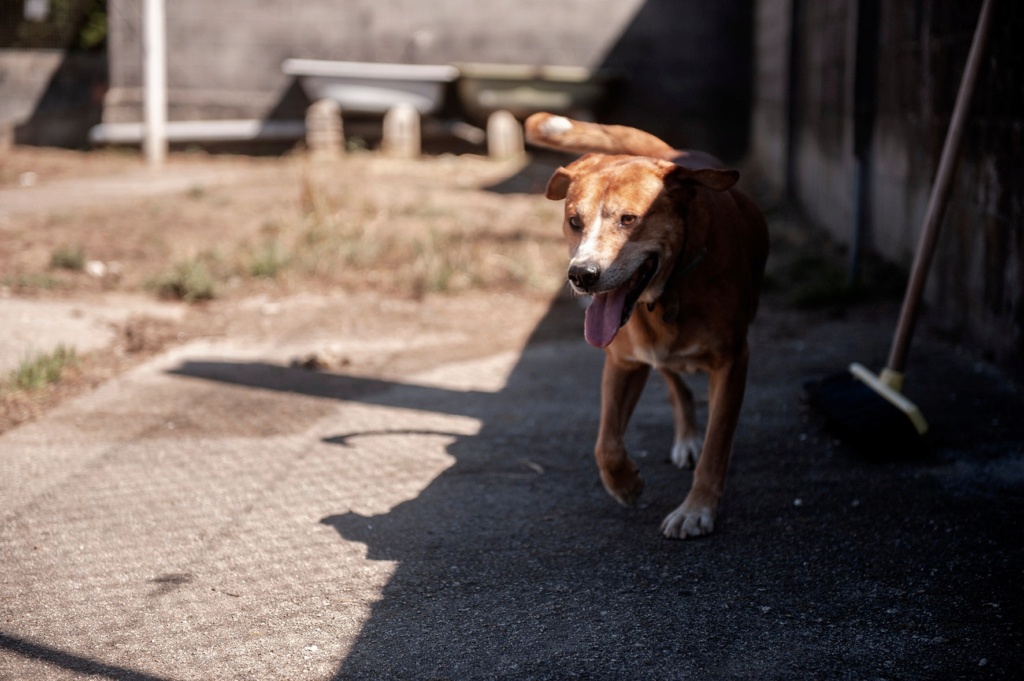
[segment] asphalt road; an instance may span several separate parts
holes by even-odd
[[[908,392],[934,424],[929,451],[915,458],[883,458],[837,441],[803,403],[802,379],[843,368],[852,359],[875,366],[884,358],[894,310],[861,309],[837,320],[767,301],[754,330],[751,376],[723,509],[714,536],[689,542],[662,539],[658,522],[681,501],[690,478],[667,461],[672,434],[664,387],[654,377],[633,419],[628,443],[648,482],[640,507],[621,509],[602,489],[590,454],[596,427],[601,354],[583,344],[579,307],[562,299],[487,333],[528,339],[522,348],[452,355],[438,350],[433,359],[363,376],[355,368],[316,373],[289,367],[289,359],[320,343],[408,343],[409,332],[351,328],[334,336],[316,320],[345,318],[344,300],[313,315],[283,311],[258,338],[207,339],[179,347],[34,422],[0,436],[0,679],[1012,679],[1024,676],[1024,390],[968,353],[923,337],[912,350]],[[501,316],[466,318],[469,336]]]

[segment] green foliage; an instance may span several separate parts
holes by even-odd
[[[47,353],[41,353],[22,361],[18,367],[11,372],[6,382],[5,391],[31,391],[59,381],[65,368],[77,364],[77,356],[74,348],[63,345],[59,345],[54,351]]]
[[[80,271],[84,269],[85,261],[85,255],[84,250],[79,244],[72,244],[59,247],[54,250],[51,255],[51,267],[58,269],[64,269],[74,271]]]
[[[85,50],[101,50],[105,48],[107,35],[107,0],[49,0],[49,12],[42,21],[26,20],[24,16],[24,0],[0,0],[0,16],[5,17],[0,24],[0,48],[39,48]]]
[[[187,302],[194,302],[213,299],[216,294],[216,287],[213,275],[208,265],[202,259],[194,258],[179,263],[173,267],[171,271],[157,280],[154,285],[157,292],[161,297],[177,299]]]
[[[106,6],[105,0],[98,0],[87,11],[82,23],[78,38],[78,46],[84,50],[97,50],[105,47],[108,28]]]
[[[276,240],[267,239],[260,247],[250,254],[247,267],[249,275],[254,277],[275,278],[278,274],[287,264],[288,260],[287,256]]]

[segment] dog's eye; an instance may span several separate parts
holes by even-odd
[[[581,231],[583,228],[583,222],[579,216],[574,215],[570,217],[568,221],[571,229],[575,231]]]
[[[623,214],[620,218],[620,224],[624,226],[629,226],[635,223],[637,219],[637,215],[627,214]]]

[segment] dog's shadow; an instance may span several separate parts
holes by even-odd
[[[591,452],[597,425],[602,354],[583,344],[580,309],[574,300],[558,299],[538,326],[501,393],[466,401],[483,425],[478,435],[457,437],[448,448],[456,463],[432,481],[418,496],[374,517],[345,513],[321,519],[347,540],[366,543],[369,558],[396,561],[396,570],[336,678],[473,678],[482,674],[530,678],[573,669],[576,675],[600,676],[615,668],[615,652],[597,642],[661,636],[642,625],[644,609],[661,600],[643,576],[661,571],[680,550],[680,543],[663,541],[656,530],[661,517],[678,499],[688,478],[652,453],[646,467],[663,467],[649,476],[677,489],[671,493],[652,492],[663,502],[625,511],[612,501],[600,485]],[[649,410],[661,418],[658,428],[644,428],[641,412],[637,451],[658,440],[667,454],[672,435],[670,415],[660,381],[652,381]],[[375,437],[368,432],[337,435],[330,440],[345,445],[357,437]]]
[[[618,666],[617,652],[642,642],[645,650],[680,635],[677,598],[666,598],[654,584],[663,579],[684,546],[662,539],[657,529],[662,516],[677,504],[690,480],[667,461],[673,431],[662,381],[654,379],[634,418],[632,448],[648,476],[647,503],[623,510],[603,490],[591,455],[599,412],[602,354],[582,341],[582,313],[576,301],[559,296],[534,331],[504,387],[499,393],[462,392],[267,365],[188,362],[174,373],[216,381],[328,398],[471,416],[483,424],[478,434],[430,433],[455,438],[446,450],[456,461],[415,497],[376,517],[347,512],[322,518],[346,540],[365,543],[369,559],[396,561],[395,571],[337,674],[337,678],[469,678],[481,675],[546,676],[558,669],[581,676],[603,676]],[[339,447],[352,446],[356,440],[409,433],[396,428],[337,433],[323,440]],[[645,622],[651,617],[662,622],[652,631]],[[611,649],[598,643],[617,640]]]

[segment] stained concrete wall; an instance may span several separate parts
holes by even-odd
[[[602,116],[652,129],[676,144],[701,147],[732,158],[746,150],[749,126],[751,27],[752,0],[489,0],[300,0],[177,0],[167,3],[170,117],[174,120],[302,115],[287,101],[292,82],[280,72],[281,62],[290,57],[362,61],[417,63],[482,62],[605,67],[623,71],[629,81]],[[141,120],[141,4],[133,0],[109,0],[111,82],[104,117],[107,122]]]
[[[773,180],[779,188],[784,187],[787,170],[789,95],[789,50],[791,31],[792,0],[760,0],[756,4],[754,20],[754,48],[753,103],[751,115],[751,156],[756,159],[766,178]]]
[[[0,151],[15,143],[15,129],[29,119],[42,99],[53,73],[55,73],[63,59],[63,50],[22,50],[2,49],[0,53],[0,139]]]
[[[1024,4],[997,3],[990,39],[971,110],[954,186],[926,296],[929,306],[928,321],[982,349],[1006,365],[1024,372],[1024,117],[1024,55],[1016,46],[1024,26]],[[857,7],[872,0],[758,0],[755,12],[756,73],[752,149],[759,164],[781,185],[812,220],[829,230],[840,242],[851,242],[857,164],[853,153],[854,87]],[[868,247],[889,259],[909,266],[917,243],[931,186],[982,1],[978,0],[879,0],[875,96],[876,106],[867,153],[866,214]]]
[[[72,52],[54,49],[0,49],[0,147],[14,143],[78,147],[85,146],[88,128],[99,122],[106,85],[106,57],[101,53]]]

